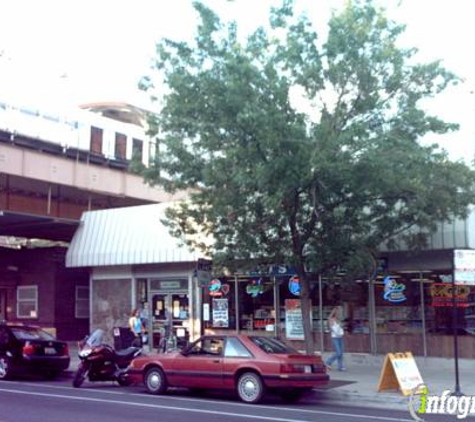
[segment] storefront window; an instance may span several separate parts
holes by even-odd
[[[409,276],[389,275],[382,279],[378,279],[375,284],[375,302],[376,306],[375,313],[376,334],[418,334],[422,333],[423,328],[420,285],[418,281],[413,281]]]
[[[244,331],[264,331],[275,332],[276,317],[274,293],[274,277],[244,277],[222,278],[213,280],[203,288],[203,320],[205,329],[238,329]],[[236,324],[236,293],[238,305],[238,328]]]
[[[304,340],[302,316],[302,308],[300,288],[300,282],[298,276],[294,275],[295,276],[276,277],[276,282],[278,286],[278,296],[280,323],[278,333],[281,337],[291,340]],[[313,331],[317,331],[321,327],[320,320],[320,313],[318,287],[316,281],[310,280],[310,303],[312,327]]]
[[[353,334],[369,334],[368,291],[368,282],[365,280],[339,279],[322,279],[322,286],[323,312],[323,322],[324,332],[329,333],[328,319],[332,309],[336,306],[341,306],[343,315],[342,316],[346,331]]]
[[[427,331],[432,334],[453,335],[453,304],[454,306],[453,294],[452,275],[449,273],[439,273],[432,276],[430,282],[424,284],[424,289],[426,316],[426,321]],[[455,307],[456,305],[458,335],[471,335],[475,334],[475,286],[468,286],[455,286]]]
[[[275,331],[275,319],[274,288],[273,278],[267,277],[251,277],[239,280],[239,289],[238,293],[240,310],[239,314],[240,318],[239,323],[240,330],[257,331],[262,330],[271,331]]]
[[[172,319],[179,320],[187,320],[189,317],[189,304],[188,295],[184,294],[172,294]]]
[[[214,279],[207,285],[203,287],[203,323],[205,329],[236,329],[235,314],[236,314],[235,301],[235,279],[222,277],[224,278]]]
[[[148,297],[147,286],[147,279],[136,279],[136,291],[137,305],[139,305],[145,302],[147,302]]]

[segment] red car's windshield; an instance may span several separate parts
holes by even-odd
[[[55,338],[46,332],[36,328],[24,327],[12,327],[11,330],[15,337],[20,340],[45,340],[50,341]]]
[[[287,345],[281,341],[275,338],[250,336],[250,340],[266,353],[281,354],[298,354],[297,350]]]

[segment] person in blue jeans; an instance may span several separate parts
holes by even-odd
[[[344,335],[344,331],[341,320],[341,307],[336,307],[332,309],[329,318],[329,324],[331,335],[333,345],[335,352],[326,362],[326,366],[330,369],[333,362],[337,359],[338,370],[345,371],[344,360],[343,356],[344,350],[343,339]]]

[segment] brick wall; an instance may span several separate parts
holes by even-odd
[[[0,287],[6,288],[8,292],[7,301],[7,307],[11,310],[6,317],[10,321],[17,321],[55,329],[59,339],[66,340],[76,340],[82,338],[89,331],[89,319],[75,319],[75,299],[76,285],[88,285],[89,276],[87,270],[67,269],[64,265],[66,248],[43,248],[15,250],[0,247]],[[16,294],[16,286],[38,285],[38,318],[18,318],[16,310],[17,301]]]

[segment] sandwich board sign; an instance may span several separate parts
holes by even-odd
[[[404,353],[388,353],[385,357],[378,385],[378,392],[385,390],[399,389],[403,395],[407,396],[412,394],[422,392],[422,390],[424,383],[414,358],[411,352],[406,352]]]

